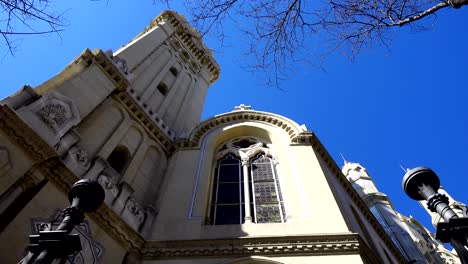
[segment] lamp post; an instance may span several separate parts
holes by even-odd
[[[460,259],[463,264],[468,264],[468,217],[466,208],[464,211],[464,217],[460,217],[448,206],[449,200],[447,196],[438,192],[440,185],[440,181],[437,175],[430,168],[422,167],[416,167],[406,172],[402,181],[402,186],[407,195],[414,200],[426,200],[428,209],[439,214],[445,221],[437,224],[436,233],[436,238],[445,243],[449,242],[456,251]]]
[[[74,227],[79,224],[84,220],[84,213],[92,212],[97,210],[104,200],[104,191],[97,181],[87,179],[83,179],[78,181],[74,184],[69,192],[69,200],[71,205],[63,210],[63,220],[56,230],[40,231],[38,235],[30,235],[29,253],[18,263],[25,264],[39,264],[52,263],[55,259],[60,259],[61,263],[65,263],[66,257],[81,250],[81,244],[78,234],[70,234]]]

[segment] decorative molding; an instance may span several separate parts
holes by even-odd
[[[197,126],[190,135],[189,140],[181,140],[177,142],[177,148],[186,147],[197,147],[202,137],[211,131],[221,126],[225,126],[232,123],[236,123],[248,121],[261,122],[267,123],[282,129],[287,133],[292,141],[300,134],[306,132],[306,131],[293,121],[285,117],[271,113],[251,110],[238,110],[222,114],[221,114],[206,120]]]
[[[126,90],[130,83],[126,76],[112,60],[102,50],[98,49],[93,50],[85,49],[70,65],[81,65],[85,67],[88,67],[93,64],[97,65],[109,78],[114,84],[119,91]]]
[[[142,251],[143,259],[148,260],[179,258],[221,257],[237,257],[257,255],[266,256],[292,256],[315,255],[329,255],[360,254],[366,247],[364,243],[360,240],[359,235],[350,233],[351,234],[324,234],[312,236],[292,236],[270,237],[243,237],[232,239],[181,240],[179,241],[148,241]]]
[[[246,137],[239,137],[229,140],[220,146],[225,146],[225,149],[216,151],[216,159],[220,159],[229,153],[235,154],[233,155],[240,157],[244,165],[244,159],[247,165],[249,160],[257,154],[259,153],[263,153],[268,156],[272,156],[269,148],[263,146],[267,144],[263,140],[257,137],[248,136]],[[244,140],[248,140],[251,144],[249,147],[243,148],[237,145],[237,143]]]

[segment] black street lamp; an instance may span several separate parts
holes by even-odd
[[[78,234],[70,234],[74,227],[79,224],[84,220],[84,213],[92,212],[97,210],[104,200],[105,194],[103,189],[97,181],[87,179],[83,179],[78,181],[74,184],[69,192],[69,200],[72,205],[63,210],[63,220],[56,230],[40,231],[38,235],[30,235],[29,253],[18,263],[25,264],[35,264],[52,263],[55,259],[60,259],[61,263],[65,263],[66,257],[81,250],[81,244]]]
[[[447,196],[438,192],[440,185],[440,181],[435,172],[428,168],[424,167],[416,167],[406,172],[402,182],[402,186],[407,195],[414,200],[426,200],[428,209],[439,214],[445,221],[437,224],[436,233],[436,238],[445,243],[449,242],[456,251],[463,264],[468,264],[468,214],[466,208],[464,211],[464,217],[460,217],[448,206],[449,200]]]

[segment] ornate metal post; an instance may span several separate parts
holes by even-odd
[[[63,264],[66,257],[81,250],[81,245],[80,240],[77,234],[70,234],[74,227],[79,224],[84,220],[84,213],[92,212],[98,209],[104,200],[104,191],[97,181],[87,179],[83,179],[76,182],[72,187],[69,193],[70,206],[63,210],[64,217],[61,223],[57,229],[53,231],[39,231],[39,235],[30,235],[29,253],[20,262],[21,264],[40,263],[51,263],[56,259],[61,259]]]
[[[452,209],[448,206],[449,201],[447,196],[437,192],[440,187],[440,181],[435,172],[428,168],[424,167],[416,167],[406,172],[402,182],[402,187],[409,197],[415,200],[426,200],[427,202],[428,209],[441,215],[445,222],[439,223],[436,229],[436,238],[445,243],[449,242],[457,252],[463,264],[468,264],[468,219],[467,210],[464,210],[464,217],[458,217]]]

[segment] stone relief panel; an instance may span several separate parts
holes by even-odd
[[[60,138],[72,127],[78,124],[80,120],[79,112],[78,109],[72,100],[63,95],[62,95],[57,92],[52,91],[47,93],[33,103],[29,106],[29,110],[35,114],[50,130]]]
[[[145,219],[145,215],[144,211],[142,207],[136,200],[131,197],[127,200],[127,201],[125,208],[122,214],[122,216],[130,226],[136,230],[139,230]]]
[[[105,251],[103,246],[99,243],[93,239],[93,238],[89,224],[86,220],[84,222],[74,228],[74,230],[70,233],[74,234],[75,233],[79,234],[82,250],[75,255],[69,255],[65,263],[70,264],[98,264],[103,256]],[[32,234],[38,234],[39,231],[54,230],[58,227],[62,220],[62,216],[60,212],[56,212],[49,220],[41,219],[32,219]]]
[[[118,181],[119,177],[118,173],[113,170],[112,168],[108,167],[100,174],[97,180],[101,185],[104,189],[105,193],[105,203],[111,206],[113,202],[118,196],[120,192],[120,190],[118,186]]]
[[[91,160],[87,151],[75,145],[75,146],[71,147],[65,159],[65,162],[72,171],[81,176],[82,175],[90,168],[91,164]]]

